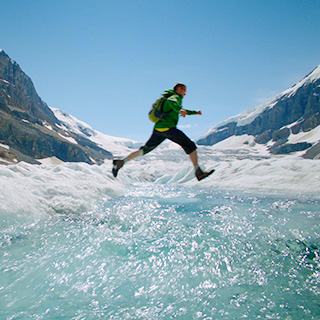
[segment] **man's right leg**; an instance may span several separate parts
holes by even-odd
[[[124,164],[125,163],[134,159],[138,157],[143,155],[144,154],[142,149],[140,149],[131,153],[122,160],[124,160]]]
[[[119,170],[123,167],[125,163],[138,157],[143,155],[143,150],[141,149],[138,150],[131,153],[123,159],[114,159],[113,161],[113,165],[112,172],[114,177],[116,177],[118,173]]]
[[[160,132],[154,130],[151,136],[144,146],[143,146],[138,150],[131,153],[122,160],[118,159],[113,160],[113,167],[112,172],[115,178],[117,176],[118,172],[123,166],[125,163],[138,157],[150,152],[163,142],[166,138],[162,136]]]

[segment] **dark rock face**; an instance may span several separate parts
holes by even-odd
[[[276,145],[270,148],[270,151],[274,154],[288,154],[293,152],[302,151],[312,147],[312,143],[302,142],[301,143],[291,144],[285,144],[285,143],[278,146],[276,146]]]
[[[9,146],[12,157],[20,161],[25,161],[33,163],[37,163],[37,159],[55,156],[61,160],[71,162],[102,163],[104,159],[111,158],[111,153],[101,148],[90,140],[78,135],[63,130],[59,121],[49,107],[41,99],[38,95],[30,78],[22,71],[17,63],[13,61],[6,55],[4,51],[0,51],[0,143]]]
[[[201,145],[212,145],[234,135],[241,135],[246,134],[255,136],[255,141],[261,144],[265,144],[272,139],[276,142],[276,146],[269,151],[276,153],[288,153],[292,150],[301,148],[301,146],[289,147],[285,146],[280,148],[279,147],[285,144],[290,134],[296,134],[301,131],[306,132],[314,128],[320,124],[320,79],[317,80],[308,82],[302,86],[293,94],[288,93],[282,95],[276,100],[274,100],[272,105],[261,113],[250,123],[240,126],[235,122],[230,122],[224,125],[216,127],[212,133],[205,137],[198,140],[197,143]],[[298,123],[289,129],[284,127],[295,122]],[[305,150],[313,145],[308,146],[304,144]]]
[[[14,114],[23,116],[24,115],[30,119],[26,120],[34,120],[41,119],[53,124],[57,121],[53,113],[43,101],[39,97],[30,78],[24,74],[17,63],[13,61],[2,51],[0,53],[0,105],[2,109],[6,107],[14,113]]]

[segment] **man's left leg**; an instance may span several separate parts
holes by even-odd
[[[196,166],[198,166],[198,159],[197,150],[192,151],[189,155],[190,159],[196,169]]]

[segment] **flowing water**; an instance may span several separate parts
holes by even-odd
[[[305,196],[271,195],[224,191],[147,183],[138,183],[127,187],[122,195],[110,195],[93,200],[88,210],[74,212],[62,209],[46,215],[31,215],[22,211],[15,214],[0,213],[0,319],[269,319],[320,319],[320,313],[319,200]]]

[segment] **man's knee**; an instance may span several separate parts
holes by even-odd
[[[155,147],[145,146],[147,145],[143,146],[139,149],[139,152],[141,156],[142,156],[150,152],[154,149],[155,149]]]
[[[144,154],[144,152],[142,148],[141,148],[138,150],[139,156],[143,156]]]
[[[197,148],[196,144],[192,141],[190,139],[190,141],[187,145],[183,147],[185,152],[189,155],[190,154],[197,149]]]

